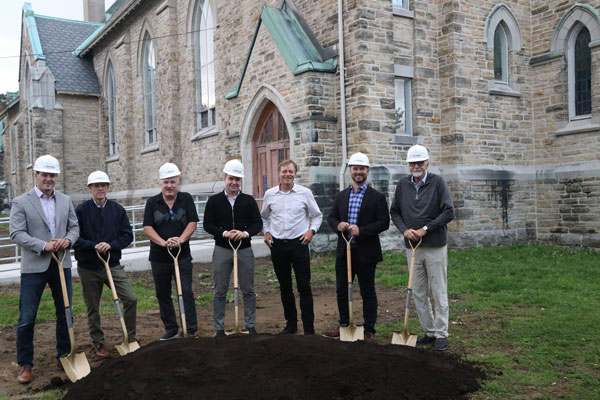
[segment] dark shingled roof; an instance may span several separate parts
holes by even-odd
[[[35,19],[43,52],[46,58],[47,65],[56,79],[55,87],[57,91],[81,93],[101,94],[91,57],[81,58],[76,56],[71,53],[102,24],[59,19],[35,15]]]

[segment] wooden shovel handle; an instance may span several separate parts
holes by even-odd
[[[70,307],[69,297],[68,295],[65,277],[63,267],[63,262],[67,253],[65,249],[62,256],[59,260],[55,252],[51,252],[51,256],[56,262],[58,267],[60,280],[61,282],[61,286],[63,297],[64,304],[65,308]]]

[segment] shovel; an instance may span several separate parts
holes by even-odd
[[[349,240],[343,231],[341,236],[342,236],[346,242],[346,246],[348,287],[348,298],[349,318],[349,322],[348,326],[340,326],[340,340],[353,342],[359,340],[364,340],[364,326],[355,326],[353,322],[353,310],[352,287],[352,276],[351,253],[351,248],[350,243],[352,239],[352,235]]]
[[[178,296],[178,302],[181,322],[183,333],[184,338],[188,338],[187,328],[186,321],[185,313],[185,309],[183,301],[181,283],[179,270],[178,257],[181,251],[181,247],[179,245],[176,255],[173,254],[168,246],[167,249],[174,261],[175,278]]]
[[[68,330],[71,347],[71,350],[69,354],[60,356],[60,360],[67,376],[73,383],[89,374],[91,370],[90,366],[84,352],[75,353],[75,338],[73,326],[73,317],[68,295],[65,277],[62,263],[67,253],[66,249],[60,261],[54,252],[51,253],[52,258],[57,262],[61,284],[63,299]]]
[[[412,285],[414,270],[415,259],[415,255],[417,248],[421,245],[422,237],[415,247],[410,239],[408,241],[411,247],[412,251],[410,268],[409,273],[409,280],[407,290],[407,294],[405,308],[404,327],[403,331],[393,331],[392,344],[416,347],[417,335],[409,335],[407,327],[409,314],[410,300],[412,292]]]
[[[243,333],[248,333],[241,330],[239,323],[239,303],[238,294],[239,290],[238,271],[238,257],[237,252],[242,243],[241,239],[235,247],[229,238],[229,244],[233,251],[233,264],[234,286],[234,294],[235,316],[235,327],[233,331],[227,331],[226,333],[227,335]]]
[[[123,343],[115,345],[117,350],[121,356],[124,356],[139,349],[141,347],[137,341],[128,342],[128,335],[125,323],[117,294],[111,272],[109,264],[110,256],[110,252],[107,252],[107,259],[105,260],[96,249],[96,253],[99,259],[101,260],[105,267],[113,298],[120,321],[123,332]]]

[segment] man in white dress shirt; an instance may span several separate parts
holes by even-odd
[[[301,317],[305,336],[314,334],[314,317],[312,293],[310,283],[310,254],[308,246],[321,225],[322,219],[322,214],[311,191],[307,188],[294,183],[298,166],[291,160],[284,160],[278,165],[280,184],[268,190],[264,195],[262,211],[263,229],[265,236],[265,243],[271,248],[271,257],[280,286],[280,290],[286,324],[281,334],[294,334],[298,331],[297,312],[293,290],[291,270],[294,269],[300,300]]]

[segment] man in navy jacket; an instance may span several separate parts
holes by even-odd
[[[223,170],[225,174],[225,190],[210,197],[206,203],[203,224],[205,231],[214,236],[215,244],[212,261],[214,278],[213,309],[213,315],[215,330],[214,338],[225,337],[224,327],[226,298],[233,266],[233,252],[229,242],[236,246],[241,242],[238,255],[239,284],[243,295],[245,327],[251,335],[256,334],[255,324],[256,320],[256,295],[254,291],[254,257],[251,245],[251,237],[259,233],[262,229],[263,223],[256,201],[252,196],[241,192],[241,184],[244,173],[244,167],[239,160],[234,159],[227,162]]]
[[[91,199],[79,205],[75,211],[80,225],[80,236],[74,245],[75,257],[78,263],[77,271],[81,279],[83,295],[87,310],[88,326],[97,356],[103,358],[111,356],[105,345],[105,338],[100,319],[99,304],[104,284],[109,287],[108,278],[104,264],[97,257],[96,250],[106,259],[108,252],[110,256],[109,264],[117,293],[124,306],[124,319],[130,342],[136,340],[136,315],[137,297],[128,280],[127,274],[120,264],[121,250],[127,247],[133,240],[132,230],[125,209],[117,203],[106,198],[109,189],[110,181],[108,175],[101,171],[95,171],[88,176],[88,189],[92,195]]]

